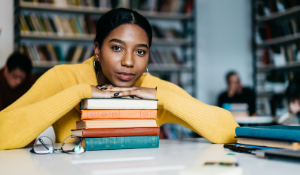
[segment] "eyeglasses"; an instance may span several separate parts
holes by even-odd
[[[40,154],[60,153],[75,154],[79,154],[85,152],[85,151],[81,144],[82,140],[82,138],[76,138],[76,145],[65,144],[70,142],[72,138],[70,136],[65,139],[62,144],[61,149],[54,149],[54,145],[52,140],[48,137],[46,136],[42,136],[38,138],[37,138],[31,150],[30,151],[31,153]]]

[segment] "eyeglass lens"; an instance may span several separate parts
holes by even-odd
[[[63,152],[71,154],[79,154],[84,152],[84,148],[83,148],[81,143],[82,139],[80,138],[75,138],[67,137],[64,141],[62,145],[62,148]],[[75,145],[74,146],[74,141],[77,144]]]
[[[53,143],[51,139],[45,136],[44,136],[37,138],[33,147],[34,152],[38,154],[42,154],[51,153],[54,151]]]

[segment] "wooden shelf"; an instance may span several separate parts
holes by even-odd
[[[38,32],[40,33],[21,33],[20,37],[23,39],[29,39],[48,40],[58,40],[81,41],[86,41],[91,42],[93,41],[95,36],[93,35],[81,35],[83,36],[75,35],[68,35],[60,36],[57,34],[50,34],[44,33]],[[151,42],[155,45],[167,45],[180,46],[185,45],[187,46],[192,44],[192,42],[191,40],[183,39],[167,38],[161,39],[157,38],[153,38]]]
[[[260,48],[270,47],[270,46],[282,44],[286,44],[294,42],[300,41],[300,34],[296,34],[294,35],[286,36],[277,38],[267,41],[264,42],[260,44],[257,44],[257,47]]]
[[[269,16],[260,17],[256,17],[256,21],[259,23],[268,22],[268,21],[277,20],[290,17],[291,16],[300,14],[300,7],[293,7],[289,9],[288,9],[284,12],[282,12],[274,13]]]
[[[191,71],[193,70],[192,66],[181,65],[163,64],[158,65],[152,64],[148,64],[148,66],[147,67],[150,72],[174,72]],[[35,63],[39,65],[33,65],[34,68],[43,69],[48,69],[54,66],[64,64],[76,64],[78,63],[70,62],[51,62],[43,61],[45,62],[41,62]]]
[[[72,6],[62,7],[52,4],[32,3],[20,1],[20,6],[22,9],[31,10],[43,10],[52,11],[69,12],[80,13],[99,14],[103,14],[107,12],[112,9],[106,8],[84,7],[82,6],[76,7]],[[159,19],[178,20],[185,20],[192,19],[192,17],[190,14],[170,13],[157,12],[137,11],[142,15],[147,18],[155,19]]]
[[[286,65],[282,66],[276,66],[272,65],[264,67],[259,67],[257,68],[257,72],[261,73],[262,72],[277,71],[285,71],[290,70],[288,71],[293,71],[295,70],[300,71],[300,62],[295,62],[291,63],[287,63]]]

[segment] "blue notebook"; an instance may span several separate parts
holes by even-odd
[[[300,126],[292,126],[278,125],[274,125],[272,126],[263,126],[243,127],[237,127],[235,131],[237,131],[236,132],[237,137],[247,137],[256,138],[271,139],[289,141],[295,141],[300,142]]]

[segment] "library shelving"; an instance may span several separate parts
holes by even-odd
[[[75,64],[83,61],[93,55],[93,41],[96,33],[95,28],[96,23],[100,16],[112,9],[121,7],[130,8],[137,11],[149,20],[153,28],[153,36],[149,62],[147,68],[151,74],[165,80],[170,81],[180,86],[193,96],[196,97],[196,73],[195,40],[195,22],[193,0],[178,0],[174,1],[162,0],[153,1],[149,0],[140,1],[136,0],[77,0],[73,1],[65,0],[14,0],[14,49],[19,50],[28,55],[32,60],[34,67],[34,72],[37,77],[41,75],[46,71],[56,65],[63,64]],[[180,134],[169,133],[164,133],[164,138],[171,138],[170,134],[172,134],[172,138],[178,138],[182,137],[181,131],[175,131]],[[174,28],[173,23],[176,23]]]
[[[299,16],[300,12],[300,1],[282,0],[283,1],[271,0],[256,0],[252,1],[252,38],[253,60],[253,83],[256,91],[257,113],[260,115],[272,115],[279,118],[283,113],[288,111],[287,99],[285,97],[285,91],[290,81],[294,79],[298,74],[300,70],[300,20]]]

